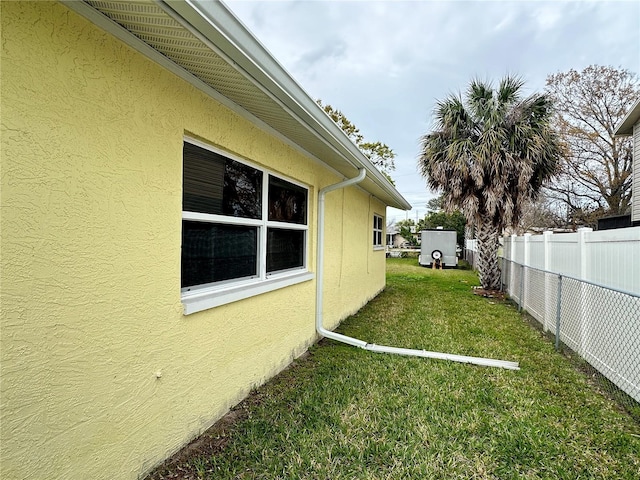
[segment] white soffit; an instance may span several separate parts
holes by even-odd
[[[360,165],[367,170],[367,178],[360,184],[363,188],[391,206],[402,209],[411,209],[410,205],[301,88],[229,10],[219,2],[203,1],[116,1],[85,0],[84,2],[64,1],[64,4],[105,28],[102,16],[110,20],[109,25],[116,24],[189,74],[262,122],[311,155],[347,177],[355,176]],[[121,31],[109,31],[125,41]]]

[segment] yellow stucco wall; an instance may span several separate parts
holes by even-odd
[[[184,317],[180,300],[181,180],[183,135],[190,134],[310,186],[310,270],[315,271],[315,200],[318,188],[342,179],[240,117],[59,4],[40,2],[2,2],[1,123],[1,216],[0,475],[3,479],[135,479],[210,425],[250,391],[282,369],[314,341],[314,280]],[[372,214],[384,214],[384,205],[358,188],[330,193],[327,198],[325,325],[332,328],[384,287],[384,253],[371,248]]]

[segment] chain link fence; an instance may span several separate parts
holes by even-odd
[[[615,289],[572,277],[523,265],[503,258],[502,279],[503,287],[515,303],[539,324],[540,328],[554,339],[557,350],[572,354],[581,368],[608,394],[629,412],[640,423],[640,295]]]

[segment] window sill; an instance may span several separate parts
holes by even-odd
[[[374,246],[373,249],[375,251],[381,251],[385,250],[385,247],[383,246]]]
[[[184,309],[184,315],[187,315],[258,295],[314,279],[316,275],[312,272],[303,272],[290,275],[273,278],[221,288],[208,289],[195,292],[183,293],[181,299]]]

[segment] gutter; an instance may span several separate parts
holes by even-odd
[[[359,173],[356,177],[322,188],[318,195],[318,220],[316,274],[316,307],[315,324],[317,333],[322,336],[343,343],[374,352],[446,360],[463,363],[514,370],[519,370],[519,363],[515,362],[435,352],[378,345],[369,343],[365,341],[344,335],[325,329],[323,325],[323,291],[324,263],[324,230],[325,198],[326,194],[332,191],[345,188],[363,181],[367,172],[365,168],[360,168]]]
[[[92,0],[58,0],[64,5],[163,67],[261,128],[342,175],[351,175],[352,169],[367,168],[367,176],[363,189],[379,198],[388,205],[407,211],[411,206],[366,157],[252,34],[221,0],[147,0],[140,2],[103,2]],[[219,82],[203,79],[200,70],[184,61],[174,59],[167,51],[172,41],[182,41],[181,32],[187,33],[211,51],[218,60],[202,67],[215,77],[216,64],[220,59],[243,77],[244,81],[233,86],[230,93],[223,94]],[[180,33],[172,26],[172,33],[163,33],[164,23],[168,18],[180,24]],[[158,31],[141,31],[137,30],[137,25],[158,25]],[[186,48],[192,56],[201,55],[202,49],[197,46]],[[257,106],[245,100],[247,95],[263,104]],[[291,135],[291,126],[303,128],[299,134]]]
[[[153,0],[157,5],[200,37],[209,42],[255,85],[268,95],[297,121],[334,150],[346,163],[355,168],[366,168],[368,176],[367,181],[377,186],[396,203],[395,207],[402,209],[411,209],[411,206],[370,161],[311,97],[254,36],[222,1],[200,0],[169,1],[165,0]]]

